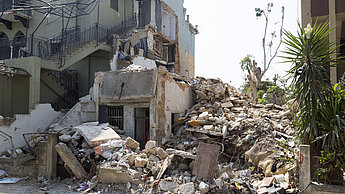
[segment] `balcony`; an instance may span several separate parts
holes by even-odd
[[[26,6],[31,1],[29,0],[24,1],[22,0],[1,0],[0,3],[0,13],[2,16],[0,19],[1,23],[5,24],[6,28],[10,30],[12,29],[12,23],[15,22],[20,22],[22,23],[24,27],[29,27],[29,22],[28,22],[31,18],[31,16],[32,12],[28,10],[23,10],[19,9],[23,6]]]

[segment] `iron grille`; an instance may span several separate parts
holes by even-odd
[[[123,128],[123,107],[108,107],[107,112],[107,116],[109,124],[113,126],[117,126],[118,128],[122,130]]]

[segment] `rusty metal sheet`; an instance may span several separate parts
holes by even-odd
[[[195,162],[193,170],[193,174],[201,178],[205,178],[212,182],[213,178],[213,177],[218,167],[218,158],[220,146],[213,144],[208,144],[200,142],[198,148],[197,156]]]

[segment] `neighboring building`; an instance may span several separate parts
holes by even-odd
[[[305,28],[307,24],[316,21],[320,23],[328,21],[329,23],[329,28],[336,28],[331,31],[329,38],[329,42],[336,41],[336,45],[343,45],[345,42],[345,30],[343,30],[343,24],[345,21],[345,0],[301,0],[302,20],[302,27]],[[331,67],[329,68],[331,82],[334,84],[342,77],[345,71],[345,64],[340,64],[336,67]],[[345,47],[341,46],[337,51],[341,56],[345,56]]]
[[[199,31],[185,20],[186,11],[183,7],[184,0],[107,0],[100,1],[88,0],[67,0],[51,1],[29,0],[25,1],[11,0],[2,0],[0,4],[0,10],[5,10],[1,13],[0,26],[0,58],[5,65],[20,69],[26,73],[22,75],[9,76],[5,74],[0,74],[0,115],[9,116],[16,114],[28,114],[40,103],[50,103],[57,110],[70,108],[77,102],[80,97],[87,95],[94,82],[95,72],[111,70],[109,61],[117,51],[131,56],[138,55],[141,50],[143,56],[154,60],[157,66],[166,66],[169,71],[188,77],[194,77],[194,37]],[[124,41],[128,32],[137,31],[139,35],[136,40],[131,32],[131,43],[126,45]]]

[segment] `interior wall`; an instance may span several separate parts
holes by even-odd
[[[12,86],[12,113],[19,114],[28,114],[29,112],[29,77],[27,76],[15,76],[13,77]]]
[[[102,51],[98,51],[79,61],[68,68],[68,69],[72,70],[76,70],[78,75],[78,80],[80,96],[84,96],[89,94],[89,89],[93,86],[95,75],[96,72],[103,71],[110,71],[109,53],[107,52]]]
[[[0,97],[0,115],[5,116],[9,116],[12,114],[11,107],[12,83],[12,78],[9,77],[4,75],[0,75],[0,92],[1,90]]]
[[[29,114],[21,114],[15,115],[15,120],[8,125],[0,125],[0,130],[5,132],[9,135],[13,137],[13,143],[16,148],[26,145],[22,134],[27,133],[31,133],[40,131],[41,132],[48,127],[49,124],[58,117],[61,113],[53,110],[50,104],[38,104],[34,110]],[[3,141],[3,138],[0,137],[0,153],[11,147],[8,141]]]
[[[27,114],[29,111],[29,77],[25,76],[16,76],[10,77],[1,75],[0,78],[0,115],[8,117],[12,117],[14,113],[15,114]]]

